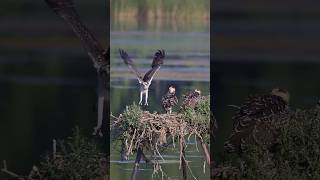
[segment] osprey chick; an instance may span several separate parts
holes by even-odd
[[[175,104],[176,106],[178,102],[178,100],[175,94],[175,87],[171,86],[170,85],[168,92],[163,96],[162,97],[161,102],[163,107],[167,113],[171,114],[172,110],[172,108]]]
[[[195,90],[190,92],[185,95],[184,96],[184,101],[182,103],[182,108],[184,108],[188,107],[193,109],[195,108],[198,101],[201,97],[200,94],[201,96],[201,91],[196,89]]]
[[[234,129],[228,140],[225,144],[225,149],[229,152],[237,151],[241,150],[241,145],[254,144],[263,144],[267,145],[274,144],[276,140],[280,128],[287,123],[289,110],[288,104],[289,102],[289,93],[285,90],[274,88],[270,94],[260,95],[253,96],[249,97],[245,103],[239,107],[238,111],[233,118],[234,122]]]

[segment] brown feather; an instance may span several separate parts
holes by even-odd
[[[128,65],[128,66],[131,70],[134,74],[135,73],[139,81],[142,81],[142,77],[140,73],[137,69],[134,63],[133,62],[133,61],[129,56],[126,51],[125,51],[121,49],[119,49],[120,56],[124,62],[124,63]]]
[[[192,91],[188,92],[185,96],[184,94],[184,99],[182,103],[182,108],[184,108],[188,107],[194,109],[196,106],[200,98],[201,97],[199,93],[195,91]]]
[[[48,5],[60,16],[67,22],[70,24],[73,29],[73,30],[82,42],[82,43],[87,50],[90,57],[97,68],[104,67],[108,65],[109,64],[109,60],[106,55],[105,50],[100,43],[95,37],[91,31],[82,23],[76,10],[74,7],[74,4],[72,0],[45,0]]]
[[[163,97],[162,95],[161,104],[162,102],[162,107],[167,111],[173,107],[174,106],[178,104],[178,100],[174,93],[167,92]]]
[[[147,71],[143,77],[137,69],[133,61],[129,56],[125,50],[119,49],[120,56],[123,60],[125,64],[127,64],[130,69],[135,73],[139,81],[147,82],[148,81],[152,79],[152,78],[159,69],[160,67],[163,63],[163,59],[165,58],[165,54],[164,50],[159,50],[155,53],[151,67],[153,67],[148,71]]]
[[[148,72],[147,71],[143,78],[143,81],[146,82],[152,79],[152,78],[155,74],[160,68],[160,67],[163,63],[163,61],[165,57],[165,51],[163,50],[158,50],[155,54],[151,66],[152,70],[151,68]]]
[[[234,128],[233,132],[225,144],[225,149],[228,151],[232,151],[239,150],[243,145],[252,144],[272,144],[276,142],[277,133],[280,127],[286,124],[287,119],[289,110],[287,102],[282,98],[278,96],[270,94],[265,95],[255,96],[249,97],[246,102],[242,105],[236,114],[233,118],[234,122]]]

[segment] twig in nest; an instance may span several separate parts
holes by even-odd
[[[130,145],[128,150],[127,155],[132,154],[132,149],[133,141],[135,138],[135,134],[136,136],[137,128],[136,130],[135,128],[134,133],[131,140]]]
[[[161,154],[160,153],[157,147],[158,146],[157,143],[155,147],[156,151],[162,160],[165,161]]]
[[[196,135],[194,135],[194,139],[197,152],[199,152],[198,146],[197,143],[198,145]]]

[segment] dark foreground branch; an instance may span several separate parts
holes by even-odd
[[[1,169],[1,173],[2,172],[8,175],[13,178],[20,180],[29,180],[13,172],[8,170],[7,167],[6,160],[4,160],[3,163],[3,168]]]
[[[144,157],[142,149],[139,147],[137,151],[136,159],[135,161],[134,168],[133,168],[131,180],[137,180],[138,173],[139,169],[140,161],[142,157],[143,155]]]
[[[183,180],[188,180],[187,171],[187,164],[185,151],[186,147],[185,141],[183,137],[180,137],[180,146],[181,150],[180,155],[181,168],[182,172]]]

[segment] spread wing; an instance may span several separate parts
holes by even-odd
[[[110,58],[109,49],[105,50],[98,40],[96,38],[92,32],[82,23],[76,10],[74,5],[73,0],[45,0],[45,1],[53,11],[61,17],[67,22],[69,23],[75,33],[81,41],[83,45],[86,49],[89,56],[92,60],[94,64],[94,67],[98,69],[98,116],[97,125],[95,128],[94,134],[101,131],[102,127],[102,123],[103,121],[107,122],[108,118],[107,117],[109,109],[109,98],[108,94],[109,90],[108,86],[109,78],[109,70]]]
[[[165,51],[163,50],[158,50],[155,54],[153,60],[151,67],[153,67],[144,75],[143,80],[145,82],[150,81],[148,82],[152,81],[153,77],[155,74],[160,68],[160,67],[163,63],[163,61],[165,57]]]
[[[95,37],[91,31],[82,23],[77,12],[75,8],[72,0],[45,0],[45,1],[54,11],[56,13],[60,16],[67,22],[70,24],[73,29],[74,32],[79,38],[82,42],[83,45],[86,49],[96,68],[98,68],[102,66],[106,66],[109,62],[109,61],[105,55],[104,57],[104,52],[105,50],[100,43]]]
[[[124,50],[120,49],[119,50],[120,55],[123,60],[125,64],[127,64],[130,69],[131,69],[133,73],[135,73],[137,77],[139,82],[142,82],[142,77],[141,75],[134,64],[132,60]]]

